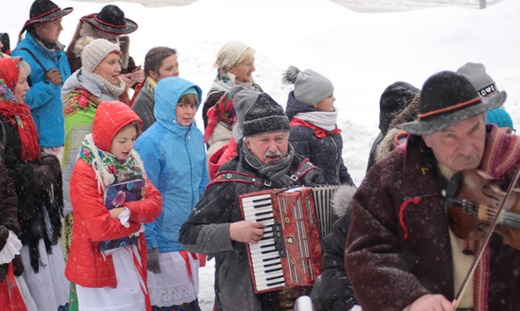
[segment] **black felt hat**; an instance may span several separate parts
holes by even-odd
[[[444,71],[436,74],[427,79],[422,88],[419,106],[418,120],[411,122],[401,124],[395,127],[416,135],[428,135],[446,128],[477,115],[492,109],[500,107],[504,102],[506,98],[506,92],[500,92],[492,97],[481,98],[469,80],[463,76],[450,71]]]
[[[108,33],[117,34],[128,34],[134,32],[138,27],[137,23],[130,19],[126,18],[124,13],[118,6],[114,5],[105,5],[99,13],[91,14],[83,17],[82,20],[90,24],[96,28],[100,30]]]
[[[30,11],[30,19],[25,23],[23,27],[22,32],[30,25],[32,24],[48,22],[56,20],[71,13],[74,9],[72,7],[68,7],[63,9],[59,8],[55,3],[49,0],[35,0],[31,6]]]

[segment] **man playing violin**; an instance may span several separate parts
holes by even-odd
[[[486,124],[486,111],[500,107],[506,99],[506,92],[500,92],[490,97],[481,98],[470,82],[464,77],[453,72],[444,71],[433,75],[424,83],[420,97],[418,120],[397,126],[410,133],[406,145],[399,147],[373,166],[358,189],[353,200],[352,222],[347,238],[345,258],[345,266],[355,294],[364,310],[408,310],[520,310],[520,252],[504,243],[500,235],[492,235],[474,272],[469,274],[482,240],[463,240],[452,233],[443,195],[450,178],[457,172],[476,169],[481,170],[497,179],[500,186],[506,190],[520,167],[520,143],[517,136],[504,133],[495,126]],[[464,284],[465,290],[457,295]]]

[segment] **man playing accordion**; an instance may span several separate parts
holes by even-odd
[[[237,86],[230,91],[238,117],[238,147],[238,155],[233,159],[222,166],[214,180],[209,185],[193,211],[181,228],[179,241],[186,251],[209,254],[216,258],[215,286],[215,305],[217,310],[258,311],[280,309],[280,291],[271,291],[255,295],[252,281],[246,243],[256,244],[262,237],[265,226],[261,222],[243,221],[238,195],[270,189],[278,189],[304,185],[311,186],[325,183],[323,173],[308,161],[296,153],[288,141],[290,125],[282,107],[267,94],[253,91]]]

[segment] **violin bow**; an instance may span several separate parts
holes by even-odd
[[[456,310],[460,301],[460,299],[467,287],[471,276],[473,275],[478,264],[483,255],[486,248],[489,243],[492,234],[498,222],[499,216],[502,211],[505,204],[509,199],[514,188],[517,183],[520,176],[520,168],[514,177],[512,181],[509,185],[506,193],[502,201],[499,206],[495,217],[491,223],[488,230],[485,235],[483,239],[474,261],[454,299],[452,303],[454,311]]]

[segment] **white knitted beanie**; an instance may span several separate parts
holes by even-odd
[[[93,72],[96,68],[103,60],[106,56],[115,51],[117,51],[120,55],[120,49],[118,45],[109,41],[105,39],[94,39],[87,37],[91,39],[81,52],[82,69],[89,72]]]
[[[220,50],[218,53],[217,58],[213,67],[227,70],[234,66],[240,59],[242,55],[249,47],[249,46],[242,42],[238,41],[228,41]]]

